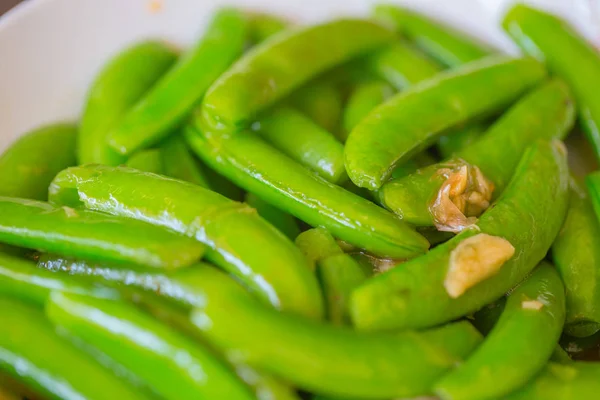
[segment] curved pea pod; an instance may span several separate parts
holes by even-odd
[[[189,182],[207,188],[211,187],[205,175],[198,162],[194,157],[181,136],[177,135],[169,138],[162,145],[160,151],[162,167],[165,175],[181,180]]]
[[[146,150],[143,150],[134,154],[127,160],[126,165],[131,168],[137,169],[142,171],[160,174],[164,173],[163,163],[160,149],[150,149]]]
[[[600,290],[598,284],[600,277],[600,249],[597,245],[600,241],[600,225],[597,219],[590,199],[582,188],[578,187],[577,182],[571,181],[572,187],[568,212],[563,226],[552,247],[552,258],[558,270],[565,285],[567,309],[566,313],[565,332],[572,336],[581,337],[589,336],[600,330]]]
[[[338,186],[331,184],[278,152],[257,137],[250,134],[222,135],[208,130],[204,131],[189,129],[186,133],[186,137],[191,147],[203,161],[235,182],[248,191],[261,196],[264,200],[285,210],[291,214],[313,226],[324,226],[336,237],[375,254],[383,256],[406,258],[425,252],[428,246],[427,241],[410,227],[380,207]]]
[[[473,118],[491,114],[504,108],[545,77],[545,72],[541,64],[531,58],[517,59],[502,57],[491,57],[441,74],[431,79],[422,82],[395,96],[375,109],[355,127],[348,138],[345,148],[345,163],[350,178],[357,186],[376,190],[388,179],[395,166],[405,162],[418,152],[423,150],[447,130]]]
[[[569,179],[564,146],[556,140],[551,143],[542,141],[535,144],[525,152],[510,184],[495,204],[483,214],[475,227],[465,230],[446,243],[438,246],[423,256],[409,261],[371,279],[354,291],[351,300],[351,314],[356,327],[363,330],[373,330],[428,327],[466,315],[499,298],[523,280],[528,274],[544,257],[561,227],[568,204]]]
[[[266,202],[254,194],[248,193],[245,199],[246,203],[255,208],[260,216],[269,222],[287,236],[289,239],[294,240],[300,233],[300,229],[294,218],[290,215]]]
[[[290,25],[287,21],[272,14],[258,13],[253,13],[248,16],[248,32],[251,42],[256,43],[260,43],[285,30]]]
[[[539,375],[522,388],[505,397],[506,400],[562,400],[591,399],[595,398],[600,390],[600,363],[596,362],[575,362],[566,365],[555,363],[549,363]]]
[[[386,4],[379,4],[374,7],[373,16],[378,20],[389,25],[413,41],[428,54],[450,68],[482,58],[494,52],[491,48],[465,35],[417,13],[400,7]]]
[[[506,15],[503,22],[503,26],[506,31],[521,48],[525,52],[542,60],[547,64],[550,71],[566,80],[574,92],[578,107],[581,124],[598,160],[600,157],[600,100],[597,89],[600,85],[600,53],[593,45],[589,43],[564,21],[554,16],[535,9],[522,4],[517,4]]]
[[[383,186],[378,193],[381,204],[404,218],[407,222],[417,225],[428,226],[437,225],[438,229],[459,230],[470,223],[468,218],[476,216],[487,207],[486,202],[492,198],[492,188],[496,194],[501,193],[512,176],[523,152],[535,139],[562,139],[567,135],[574,121],[574,107],[568,87],[561,81],[553,80],[532,91],[513,106],[474,144],[457,153],[454,159],[430,166],[404,178],[390,181]],[[454,197],[446,196],[445,190],[464,180],[472,183],[457,192],[458,196]],[[457,200],[459,196],[467,200],[461,205]],[[472,195],[476,195],[472,200],[468,201]]]
[[[199,43],[178,61],[170,71],[160,79],[152,89],[138,101],[109,133],[107,139],[110,146],[120,154],[129,155],[135,151],[156,143],[176,129],[202,97],[213,81],[218,78],[243,51],[247,37],[247,19],[241,11],[226,8],[217,12]]]
[[[281,107],[272,111],[260,120],[259,134],[268,142],[285,154],[302,165],[314,171],[320,176],[333,183],[339,183],[347,178],[344,163],[344,146],[331,133],[326,131],[300,112],[288,107]]]
[[[296,237],[295,241],[296,245],[302,252],[310,262],[313,267],[321,260],[330,256],[342,254],[344,253],[336,241],[326,229],[322,227],[317,227],[305,231]]]
[[[488,128],[488,124],[481,122],[467,125],[456,129],[446,135],[440,137],[437,144],[437,148],[443,158],[449,158],[473,144],[477,142]]]
[[[565,304],[564,287],[558,274],[552,265],[543,262],[526,280],[510,293],[502,315],[485,340],[464,363],[436,383],[434,392],[444,400],[491,399],[499,399],[524,385],[544,367],[556,346],[561,333],[565,317]]]
[[[18,246],[98,261],[105,261],[119,263],[133,263],[153,268],[172,269],[187,266],[200,259],[204,251],[204,245],[189,238],[146,223],[85,210],[75,209],[68,207],[56,207],[45,202],[13,198],[0,197],[0,242]]]
[[[128,159],[119,154],[108,145],[107,138],[111,129],[116,126],[129,109],[140,99],[173,64],[177,57],[177,53],[166,45],[159,42],[150,41],[141,43],[127,49],[118,55],[106,65],[95,79],[89,91],[77,140],[77,159],[80,164],[96,163],[110,165],[118,165],[123,163]]]
[[[3,298],[0,301],[0,318],[2,325],[0,332],[0,369],[47,397],[53,399],[68,400],[95,399],[99,400],[108,398],[140,400],[149,399],[143,392],[122,380],[56,334],[54,328],[46,319],[43,313],[16,301]]]
[[[63,169],[76,164],[75,153],[75,145],[77,133],[77,128],[71,124],[53,124],[34,130],[22,136],[9,146],[0,157],[0,196],[20,197],[38,200],[46,200],[48,187],[54,176]]]
[[[303,113],[323,129],[329,132],[336,132],[342,113],[342,93],[333,82],[326,81],[321,79],[309,83],[296,91],[291,95],[290,102],[293,106]]]
[[[234,282],[223,280],[217,289],[215,282],[213,301],[192,312],[192,321],[203,334],[205,338],[232,358],[283,378],[302,389],[317,393],[375,399],[418,395],[427,393],[435,379],[474,349],[480,343],[480,336],[469,323],[451,324],[435,330],[419,333],[408,331],[391,334],[366,334],[356,332],[350,329],[321,324],[271,310],[249,299],[245,293],[240,293]],[[234,327],[245,326],[241,332]]]
[[[335,66],[392,41],[394,37],[392,32],[370,21],[355,19],[341,19],[318,25],[298,28],[272,38],[251,50],[243,56],[210,87],[202,103],[202,111],[203,117],[211,127],[221,127],[228,130],[235,130],[246,127],[256,115],[320,73]]]
[[[317,318],[322,314],[322,301],[316,280],[307,266],[307,262],[298,249],[281,233],[265,221],[249,206],[231,201],[220,195],[199,186],[156,175],[120,167],[87,166],[67,169],[59,174],[53,182],[50,198],[56,203],[78,205],[115,215],[141,220],[182,233],[206,244],[210,249],[207,254],[208,259],[235,275],[253,290],[257,295],[277,308]]]
[[[344,140],[347,140],[347,134],[375,108],[393,95],[394,91],[392,87],[384,82],[375,81],[361,84],[354,89],[350,95],[343,113],[343,124],[345,135]]]
[[[97,349],[119,363],[139,377],[166,399],[203,398],[253,399],[250,392],[227,367],[205,348],[141,312],[131,305],[121,302],[63,293],[52,293],[46,307],[46,313],[53,323],[65,329],[71,334]]]

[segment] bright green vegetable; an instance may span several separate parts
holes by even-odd
[[[447,375],[435,385],[435,393],[444,400],[491,399],[499,399],[524,385],[544,367],[556,346],[561,333],[565,317],[565,303],[564,288],[559,276],[554,267],[543,262],[525,281],[509,294],[508,300],[500,318],[484,341],[470,357],[467,361]]]
[[[354,19],[341,19],[318,25],[298,28],[276,36],[249,51],[211,86],[202,102],[202,115],[210,127],[234,130],[245,128],[256,115],[320,73],[373,49],[392,41],[394,37],[392,32],[370,21]]]
[[[333,133],[337,131],[342,112],[342,93],[333,82],[329,82],[319,78],[318,80],[310,82],[296,91],[291,95],[290,102],[293,106],[310,118],[322,128],[329,132]]]
[[[189,182],[207,188],[211,188],[211,185],[209,184],[204,172],[198,162],[194,157],[181,136],[177,135],[169,138],[163,143],[160,150],[162,167],[165,175],[181,180]]]
[[[37,129],[22,136],[9,146],[0,157],[0,196],[20,197],[41,200],[47,200],[48,187],[52,179],[60,170],[76,164],[75,155],[75,145],[77,130],[75,126],[70,124],[54,124]]]
[[[111,147],[121,154],[128,155],[140,149],[154,144],[178,128],[193,107],[197,104],[213,81],[243,52],[247,37],[247,20],[242,12],[227,8],[217,12],[200,42],[192,49],[143,97],[135,105],[110,132],[107,139]]]
[[[248,16],[248,28],[250,40],[253,43],[260,43],[285,30],[289,26],[288,22],[271,14],[257,13],[253,13]]]
[[[141,43],[128,48],[113,59],[102,69],[89,90],[87,102],[83,113],[81,125],[77,141],[77,156],[79,164],[96,163],[110,165],[118,165],[126,162],[126,157],[119,154],[108,145],[107,138],[111,129],[115,127],[130,108],[140,99],[173,64],[177,57],[177,53],[163,43],[149,41]]]
[[[47,203],[38,201],[4,197],[0,199],[0,242],[69,256],[87,258],[91,260],[121,263],[133,263],[155,268],[170,269],[188,266],[199,259],[205,250],[203,245],[186,237],[146,223],[85,210],[75,209],[66,206],[56,207]]]
[[[148,222],[182,233],[206,244],[210,249],[207,254],[207,258],[236,276],[252,289],[257,295],[277,308],[319,319],[322,313],[322,302],[315,277],[311,274],[306,261],[298,249],[280,232],[257,215],[255,210],[245,204],[233,202],[218,194],[196,185],[126,168],[115,168],[100,166],[87,166],[67,169],[59,174],[53,182],[50,197],[55,203],[82,206],[95,210]]]
[[[62,293],[53,293],[46,306],[46,313],[53,323],[115,360],[144,381],[165,399],[202,398],[252,399],[250,392],[221,361],[205,348],[141,312],[134,307],[123,302]]]
[[[392,96],[394,92],[391,86],[383,82],[375,81],[361,84],[356,87],[351,94],[344,109],[343,120],[344,131],[346,136],[342,139],[346,140],[348,133],[375,108]]]
[[[134,154],[128,159],[126,164],[128,167],[137,169],[143,171],[159,174],[163,174],[164,170],[162,160],[161,149],[149,149],[147,150],[143,150]]]
[[[506,15],[503,22],[504,29],[525,52],[539,58],[547,64],[550,71],[566,80],[573,90],[577,103],[581,123],[597,158],[600,159],[600,98],[597,93],[597,89],[600,85],[600,51],[588,42],[564,21],[554,16],[527,6],[523,4],[517,4]]]
[[[245,134],[224,135],[206,130],[202,131],[190,129],[186,133],[186,137],[193,150],[208,164],[250,192],[258,195],[263,199],[313,226],[324,226],[334,236],[377,255],[402,258],[410,257],[424,252],[428,246],[427,241],[412,229],[383,209],[360,197],[328,182],[276,151],[255,135]]]
[[[132,387],[57,335],[53,327],[45,318],[42,312],[16,301],[0,298],[0,318],[2,325],[0,332],[0,370],[27,384],[31,388],[49,398],[58,400],[105,399],[126,399],[137,400],[150,399],[138,388]]]
[[[488,125],[482,122],[480,123],[473,123],[456,129],[446,135],[440,137],[438,141],[437,146],[441,156],[444,158],[449,158],[451,157],[475,143],[479,140],[488,127]]]
[[[389,177],[395,166],[404,163],[417,153],[424,149],[446,130],[475,117],[491,114],[504,108],[545,77],[545,72],[541,64],[531,58],[515,59],[504,57],[492,57],[441,74],[431,79],[424,81],[397,95],[375,109],[354,128],[347,140],[345,150],[345,163],[350,179],[358,186],[375,190],[382,186]]]
[[[248,193],[245,200],[247,204],[256,209],[260,216],[269,222],[287,236],[289,239],[294,240],[300,233],[300,229],[294,217],[266,202],[254,194]]]
[[[351,313],[355,325],[361,330],[373,330],[428,327],[449,321],[477,310],[500,297],[519,283],[544,257],[562,225],[568,203],[568,174],[565,149],[559,141],[539,142],[527,150],[518,166],[511,182],[500,198],[478,221],[477,228],[467,229],[449,241],[435,248],[423,256],[404,263],[401,268],[392,269],[371,279],[354,291],[351,301]],[[474,258],[470,263],[466,254],[472,254]],[[465,271],[464,276],[462,281],[460,271]]]
[[[322,227],[317,227],[303,232],[295,238],[295,242],[297,246],[303,253],[310,262],[313,267],[321,260],[330,256],[343,254],[343,252],[336,241],[326,229]]]

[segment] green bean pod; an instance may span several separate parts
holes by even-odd
[[[203,245],[189,238],[146,223],[85,210],[75,209],[68,207],[56,207],[45,202],[13,198],[0,197],[0,242],[27,248],[35,249],[70,256],[86,258],[96,261],[103,261],[119,263],[133,263],[153,268],[172,269],[187,266],[200,259],[204,251]]]
[[[253,301],[232,282],[223,280],[218,287],[215,282],[213,301],[192,313],[192,321],[209,341],[233,358],[285,379],[303,389],[312,392],[342,396],[349,395],[366,399],[420,395],[428,392],[433,382],[445,371],[473,350],[480,340],[480,336],[472,326],[466,322],[448,325],[435,330],[419,333],[408,331],[390,334],[366,334],[356,332],[350,329],[321,324],[271,310]],[[234,327],[245,326],[241,331]]]
[[[322,79],[310,82],[291,94],[290,104],[310,118],[318,125],[325,130],[332,133],[337,131],[342,112],[342,93],[333,82],[326,81]]]
[[[95,79],[89,91],[77,140],[77,157],[79,164],[96,163],[110,165],[118,165],[123,163],[128,159],[119,154],[108,145],[107,138],[111,129],[117,125],[125,114],[156,82],[172,65],[176,61],[177,53],[162,43],[150,41],[135,45],[119,54],[106,65]]]
[[[499,399],[523,386],[544,367],[556,346],[561,333],[565,318],[565,304],[564,287],[558,274],[552,265],[543,262],[526,280],[510,293],[502,315],[485,340],[464,363],[436,383],[434,392],[444,400]]]
[[[165,399],[197,398],[252,399],[250,392],[225,365],[208,350],[138,310],[133,306],[123,302],[63,293],[52,293],[46,307],[46,313],[54,324],[65,329],[71,334],[97,349],[126,368],[144,381]]]
[[[597,220],[600,221],[600,170],[595,172],[591,173],[584,179],[586,184]]]
[[[253,290],[260,297],[280,309],[305,315],[314,318],[322,316],[322,301],[316,280],[307,266],[307,262],[298,249],[280,232],[257,215],[255,210],[245,204],[233,202],[216,193],[196,185],[130,169],[99,166],[86,166],[67,169],[57,176],[52,186],[50,197],[55,203],[85,206],[90,209],[144,221],[182,233],[204,243],[210,248],[207,254],[208,259],[235,275]]]
[[[245,200],[247,204],[256,209],[259,215],[274,226],[284,234],[291,240],[294,240],[300,233],[300,229],[294,217],[266,202],[257,196],[249,192],[246,196]]]
[[[455,67],[484,57],[493,53],[494,50],[461,33],[417,13],[400,7],[386,4],[379,4],[374,7],[373,16],[378,20],[389,25],[413,41],[432,57],[449,67]]]
[[[524,97],[512,107],[474,144],[457,153],[454,159],[429,166],[415,174],[386,183],[378,193],[380,204],[400,215],[409,223],[422,226],[432,226],[437,222],[432,214],[431,207],[447,177],[441,170],[455,170],[466,163],[472,166],[477,166],[483,175],[493,183],[497,194],[501,193],[511,177],[525,149],[536,139],[562,139],[567,135],[574,121],[574,107],[568,87],[561,80],[554,80],[541,86]]]
[[[288,107],[280,107],[270,112],[260,120],[259,134],[277,149],[302,165],[314,171],[320,176],[333,183],[339,183],[347,178],[344,162],[344,146],[331,133],[326,131],[310,119],[298,111]]]
[[[597,159],[600,159],[600,99],[597,88],[600,87],[600,51],[589,43],[564,21],[554,16],[527,6],[523,4],[516,4],[506,15],[503,22],[503,26],[506,31],[521,48],[525,52],[542,60],[547,64],[550,71],[566,80],[574,92],[578,106],[580,121]]]
[[[303,253],[310,262],[313,267],[321,260],[330,256],[342,254],[344,253],[336,241],[326,229],[322,227],[318,227],[312,229],[306,230],[296,237],[295,241],[296,245]]]
[[[0,196],[20,197],[46,201],[48,193],[48,187],[53,178],[60,170],[76,164],[75,153],[75,145],[77,133],[77,128],[70,124],[53,124],[34,130],[20,137],[8,147],[0,157]]]
[[[131,168],[137,169],[141,171],[149,172],[159,174],[164,174],[163,162],[162,161],[161,149],[149,149],[145,150],[142,150],[134,154],[127,160],[126,165]]]
[[[164,174],[173,178],[185,181],[207,188],[211,188],[207,178],[199,163],[194,157],[181,136],[177,135],[169,138],[163,143],[160,150],[162,167]]]
[[[466,315],[499,298],[525,278],[547,253],[562,224],[568,204],[569,181],[565,149],[559,141],[538,142],[525,152],[510,184],[495,204],[483,214],[475,227],[465,230],[446,243],[438,246],[423,256],[404,263],[401,268],[392,269],[371,279],[354,291],[351,300],[351,312],[355,326],[363,330],[373,330],[428,327]],[[471,266],[471,270],[463,275],[470,280],[461,282],[453,272]],[[460,257],[469,253],[469,247],[473,252],[473,265]],[[463,291],[454,291],[456,282]],[[505,247],[510,244],[513,254]],[[484,275],[475,274],[484,270]]]
[[[362,83],[356,87],[351,94],[347,102],[343,115],[343,124],[345,137],[343,137],[344,141],[347,139],[347,136],[357,124],[365,118],[372,110],[392,96],[394,92],[391,86],[386,83],[378,81]]]
[[[473,118],[491,114],[504,108],[545,77],[545,72],[541,64],[531,58],[517,59],[502,57],[491,57],[441,74],[428,80],[424,81],[397,95],[375,109],[355,127],[348,138],[345,148],[345,163],[350,178],[357,186],[375,190],[381,187],[389,177],[395,166],[404,163],[417,153],[423,150],[447,130]]]
[[[247,134],[224,135],[207,130],[196,130],[192,128],[185,133],[191,147],[203,161],[232,180],[245,189],[258,195],[266,201],[283,209],[298,218],[313,226],[324,226],[336,237],[377,255],[401,258],[406,258],[425,252],[429,244],[410,227],[381,208],[360,197],[326,181],[275,150],[255,135]]]
[[[151,399],[137,388],[131,386],[56,334],[54,328],[46,319],[43,313],[16,301],[0,298],[0,318],[2,325],[0,332],[0,369],[46,397],[59,400],[104,399],[123,399],[140,400]]]
[[[217,12],[199,43],[184,56],[178,62],[167,74],[163,76],[149,92],[137,102],[109,133],[107,138],[109,145],[119,153],[125,155],[156,143],[176,129],[202,97],[213,82],[243,52],[247,37],[247,19],[241,11],[227,8]]]
[[[576,182],[572,181],[569,209],[563,226],[552,247],[552,258],[558,270],[565,285],[566,293],[566,313],[565,332],[572,336],[581,337],[589,336],[600,330],[600,289],[599,285],[600,273],[600,248],[596,245],[600,240],[600,225],[596,216],[590,199],[583,188],[580,188]]]
[[[568,400],[591,399],[595,398],[600,390],[600,363],[596,362],[576,362],[565,365],[556,363],[549,363],[543,371],[534,379],[522,388],[505,397],[505,400]]]
[[[289,22],[271,14],[259,13],[251,13],[248,17],[248,32],[251,43],[260,43],[285,30],[289,26]]]
[[[392,32],[370,21],[355,19],[341,19],[318,25],[298,28],[276,36],[251,50],[243,56],[210,87],[202,103],[202,115],[210,127],[237,130],[247,127],[256,115],[320,73],[362,54],[392,41],[394,37]]]
[[[437,148],[439,151],[442,158],[449,158],[451,157],[475,143],[480,139],[488,127],[486,123],[481,122],[467,125],[456,129],[446,135],[440,137],[437,144]]]

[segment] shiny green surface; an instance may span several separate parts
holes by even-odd
[[[343,252],[336,241],[326,229],[322,227],[316,227],[302,232],[295,240],[296,246],[299,248],[314,267],[318,262],[327,257],[339,254],[343,254]]]
[[[365,118],[372,110],[392,96],[394,92],[391,86],[383,82],[375,81],[361,84],[356,87],[352,92],[345,106],[343,117],[343,124],[345,136],[344,139],[347,139],[347,136],[357,124]]]
[[[152,268],[171,269],[188,266],[198,260],[204,252],[204,245],[186,237],[149,224],[86,210],[75,209],[68,207],[57,207],[45,202],[14,198],[0,197],[0,242],[22,247],[46,251],[68,256],[88,258],[91,260],[121,263],[134,263]]]
[[[257,210],[258,214],[274,226],[284,234],[291,240],[294,240],[300,233],[300,229],[294,217],[288,214],[284,211],[271,205],[252,193],[248,193],[245,199],[246,203]]]
[[[519,283],[545,256],[561,226],[567,210],[569,190],[569,179],[564,148],[556,141],[552,143],[538,142],[525,152],[508,187],[492,207],[482,215],[477,224],[478,229],[467,229],[449,241],[436,247],[425,255],[402,264],[402,268],[395,268],[371,279],[354,291],[351,301],[351,312],[354,324],[361,330],[378,330],[427,327],[451,320],[475,311],[500,297]],[[459,297],[451,299],[444,287],[444,280],[448,269],[450,253],[462,241],[479,233],[502,237],[509,241],[515,249],[515,253],[496,274],[472,287]]]
[[[357,186],[375,190],[381,187],[389,177],[395,166],[407,161],[415,154],[425,149],[447,130],[473,118],[488,115],[501,110],[516,100],[525,92],[540,82],[546,76],[542,64],[530,58],[517,59],[497,56],[472,63],[441,74],[422,82],[395,96],[375,109],[355,127],[346,141],[345,154],[345,164],[350,178]]]
[[[207,258],[238,277],[264,300],[281,309],[316,318],[322,316],[322,303],[315,277],[310,273],[306,260],[301,253],[282,233],[258,216],[255,210],[245,204],[237,203],[207,189],[181,181],[129,169],[98,166],[69,168],[57,176],[52,186],[51,197],[54,202],[61,204],[80,205],[95,210],[148,222],[182,233],[204,243],[210,248]]]

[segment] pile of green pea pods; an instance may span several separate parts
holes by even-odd
[[[524,54],[517,57],[507,56],[414,12],[389,5],[377,5],[368,19],[338,19],[311,26],[295,26],[274,16],[224,8],[216,13],[198,44],[182,54],[159,41],[148,41],[129,47],[102,68],[91,87],[80,122],[46,126],[20,137],[0,158],[0,399],[167,399],[296,400],[303,399],[580,400],[600,398],[600,172],[594,172],[600,153],[600,52],[557,17],[521,4],[511,8],[502,25]],[[590,147],[594,155],[588,160],[581,155]]]

